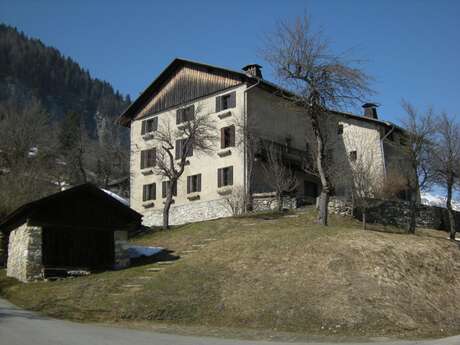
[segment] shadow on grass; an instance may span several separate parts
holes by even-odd
[[[132,258],[131,261],[130,267],[136,267],[160,262],[173,261],[180,259],[180,256],[176,255],[173,255],[174,251],[166,249],[165,249],[160,252],[154,255],[150,256],[141,256],[137,258]]]

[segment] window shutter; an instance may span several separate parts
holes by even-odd
[[[221,132],[221,148],[225,148],[225,139],[226,129],[227,128],[223,127],[220,132]]]
[[[192,176],[187,176],[187,193],[190,193],[191,189],[191,184]]]
[[[191,105],[188,109],[189,109],[188,114],[187,120],[194,120],[195,116],[195,105]]]
[[[233,166],[229,166],[231,167],[228,167],[228,185],[233,185]]]
[[[180,140],[176,140],[175,153],[175,158],[178,159],[180,158],[182,149],[181,148],[182,141],[179,139]]]
[[[166,181],[163,181],[162,184],[162,198],[165,198],[167,194],[166,191],[166,186],[167,188]]]
[[[222,169],[218,169],[217,172],[218,183],[218,187],[219,189],[222,185]]]
[[[146,185],[143,185],[143,191],[142,200],[145,201],[147,200],[146,189]]]
[[[201,192],[201,174],[198,174],[197,177],[197,192]]]
[[[176,114],[176,124],[180,124],[182,121],[182,119],[183,109],[177,109]]]
[[[229,96],[230,96],[229,101],[229,108],[233,108],[236,107],[236,92],[231,92]]]
[[[175,196],[177,196],[177,181],[175,181],[173,185],[173,193],[171,193]]]
[[[221,109],[221,96],[217,96],[219,97],[216,97],[216,112],[219,112]]]
[[[141,135],[145,134],[146,130],[146,121],[142,121],[141,128]]]
[[[187,157],[193,156],[193,146],[192,142],[189,142],[187,149]]]
[[[152,194],[150,199],[152,200],[156,200],[156,183],[153,183],[151,186],[151,192]]]
[[[145,165],[145,151],[141,151],[141,169],[144,169]]]
[[[152,130],[153,131],[157,131],[158,129],[158,117],[156,117],[153,119]]]
[[[235,126],[233,125],[231,126],[230,127],[230,131],[229,129],[230,135],[230,146],[234,147],[235,145]]]

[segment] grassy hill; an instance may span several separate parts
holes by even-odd
[[[447,240],[445,232],[422,230],[413,235],[361,230],[360,225],[351,219],[332,217],[332,226],[325,229],[315,225],[313,210],[302,214],[280,217],[260,216],[224,219],[182,226],[171,231],[154,233],[135,239],[135,243],[165,247],[181,258],[169,264],[150,263],[115,272],[108,272],[71,280],[22,284],[4,277],[0,278],[0,293],[19,305],[58,317],[92,321],[155,322],[213,327],[264,329],[280,332],[295,332],[313,335],[366,336],[437,336],[460,332],[460,251],[457,245]]]

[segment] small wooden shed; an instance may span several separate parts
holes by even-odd
[[[7,275],[23,281],[28,281],[45,277],[49,272],[71,270],[87,270],[91,271],[125,267],[129,265],[129,259],[126,247],[129,232],[134,231],[141,225],[142,215],[133,210],[129,207],[92,184],[83,184],[24,205],[8,216],[0,226],[8,245],[7,250]]]

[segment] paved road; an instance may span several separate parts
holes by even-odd
[[[18,308],[4,300],[0,299],[0,345],[285,345],[294,343],[286,343],[259,341],[247,341],[173,335],[142,331],[82,324],[48,318]],[[367,343],[374,345],[448,345],[460,345],[460,336],[440,340],[428,341],[406,341],[379,343]],[[308,343],[312,345],[334,345],[330,343]],[[363,342],[355,345],[365,345]]]

